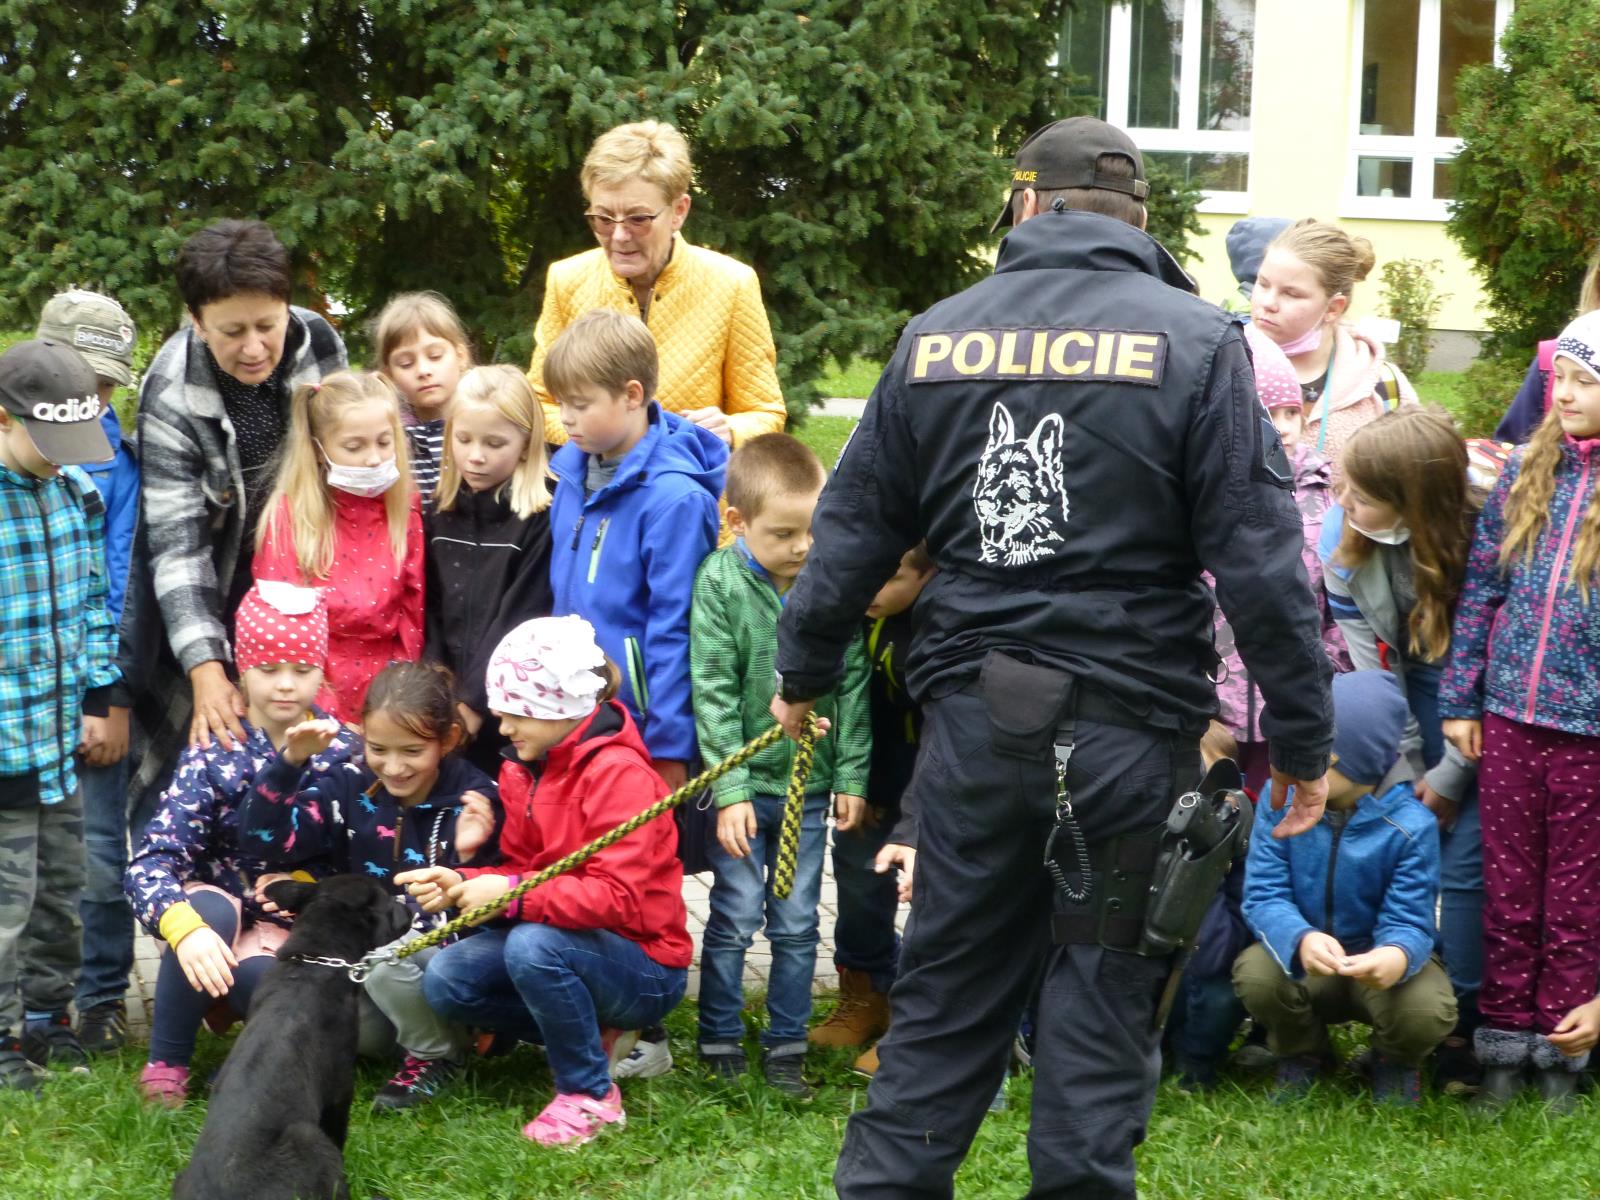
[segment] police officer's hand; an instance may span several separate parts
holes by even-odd
[[[725,851],[734,858],[744,858],[750,854],[749,839],[757,834],[757,821],[753,804],[747,801],[733,804],[719,809],[716,834],[718,842]]]
[[[1294,796],[1291,808],[1274,829],[1272,836],[1276,838],[1287,838],[1306,832],[1319,822],[1325,807],[1328,791],[1327,773],[1314,780],[1299,780],[1273,767],[1271,771],[1271,807],[1275,810],[1282,808],[1292,787]]]
[[[898,871],[897,894],[899,902],[908,903],[912,900],[914,865],[917,852],[915,847],[897,843],[886,843],[876,856],[874,862],[874,871],[880,875],[894,870]]]
[[[1343,965],[1349,961],[1340,942],[1329,934],[1320,931],[1312,930],[1303,935],[1298,948],[1301,964],[1308,975],[1331,976],[1339,973]]]
[[[806,716],[812,712],[816,701],[785,702],[779,695],[775,695],[769,709],[770,713],[791,739],[799,741],[803,731]],[[818,718],[816,723],[818,736],[824,735],[831,726],[827,718]]]

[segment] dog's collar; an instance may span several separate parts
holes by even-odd
[[[297,954],[278,955],[284,961],[298,962],[310,965],[321,966],[348,971],[352,971],[364,965],[362,962],[352,962],[334,957]]]

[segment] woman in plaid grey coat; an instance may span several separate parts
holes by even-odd
[[[329,323],[314,312],[289,305],[290,273],[287,253],[268,227],[257,221],[220,221],[192,236],[180,251],[176,275],[191,321],[168,339],[151,362],[141,385],[138,427],[144,484],[121,634],[120,660],[128,691],[118,701],[132,706],[134,772],[129,791],[136,837],[187,741],[218,736],[226,743],[242,709],[222,667],[231,660],[231,613],[251,581],[248,546],[271,481],[292,390],[347,366],[345,347]]]

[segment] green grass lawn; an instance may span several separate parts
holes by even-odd
[[[835,464],[857,422],[855,418],[842,416],[828,416],[813,412],[806,415],[802,423],[791,423],[789,431],[812,449],[830,471]]]
[[[573,1153],[542,1150],[519,1135],[552,1092],[549,1073],[539,1052],[526,1046],[507,1058],[476,1063],[456,1090],[416,1113],[373,1117],[366,1108],[384,1076],[374,1067],[363,1068],[346,1152],[353,1197],[381,1194],[396,1200],[523,1200],[551,1196],[709,1200],[738,1197],[790,1200],[831,1197],[831,1174],[847,1117],[865,1102],[864,1082],[848,1072],[849,1053],[812,1054],[811,1072],[823,1086],[812,1104],[787,1102],[753,1077],[738,1086],[715,1086],[692,1066],[693,1007],[684,1004],[670,1020],[678,1069],[662,1079],[624,1083],[628,1125]],[[1163,1082],[1148,1140],[1139,1154],[1140,1191],[1145,1200],[1376,1200],[1568,1200],[1600,1194],[1600,1112],[1589,1100],[1577,1116],[1552,1122],[1530,1103],[1518,1103],[1500,1123],[1479,1123],[1454,1100],[1434,1099],[1410,1113],[1381,1110],[1343,1078],[1296,1105],[1277,1107],[1267,1099],[1265,1079],[1241,1075],[1207,1097],[1189,1097]],[[144,1107],[134,1089],[141,1056],[132,1049],[96,1065],[90,1077],[55,1077],[38,1098],[0,1094],[0,1194],[8,1200],[151,1200],[168,1195],[172,1177],[185,1163],[205,1114],[200,1100],[175,1113]],[[1015,1197],[1026,1191],[1030,1082],[1025,1073],[1009,1081],[1009,1109],[986,1118],[956,1187],[962,1197]],[[204,1034],[196,1075],[203,1079],[219,1062],[225,1044]]]

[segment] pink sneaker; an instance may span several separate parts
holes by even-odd
[[[144,1067],[139,1078],[139,1088],[144,1099],[159,1106],[176,1109],[181,1107],[187,1098],[187,1086],[190,1072],[186,1066],[175,1066],[153,1061]]]
[[[539,1115],[524,1127],[523,1135],[543,1146],[574,1149],[591,1141],[607,1126],[624,1127],[626,1120],[619,1090],[614,1083],[606,1097],[598,1100],[586,1094],[558,1093]]]

